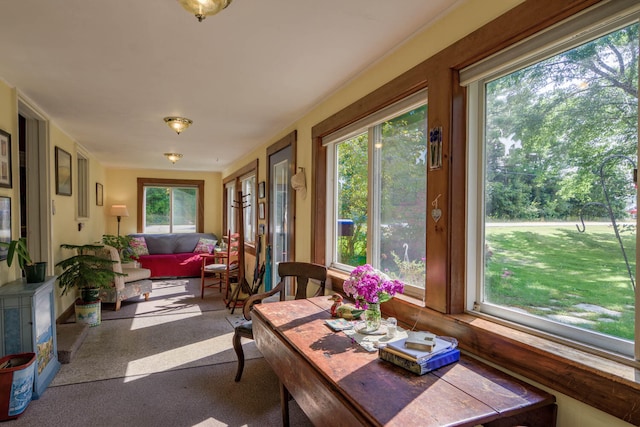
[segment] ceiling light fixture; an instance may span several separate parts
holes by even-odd
[[[211,16],[216,14],[230,5],[233,0],[178,0],[185,10],[195,15],[199,22],[202,22],[207,16]]]
[[[168,160],[172,162],[174,164],[183,157],[183,155],[179,153],[164,153],[164,156],[166,156]]]
[[[179,134],[190,126],[193,122],[192,120],[184,117],[171,116],[163,118],[166,124],[171,128]]]

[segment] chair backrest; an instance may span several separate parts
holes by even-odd
[[[280,262],[278,265],[278,275],[281,277],[280,282],[289,283],[293,282],[295,289],[295,299],[304,299],[308,297],[308,290],[309,280],[312,279],[318,282],[319,287],[313,296],[319,296],[324,294],[326,283],[327,270],[325,266],[311,263],[301,262]],[[286,286],[283,286],[279,296],[281,301],[286,299]]]
[[[261,302],[262,300],[279,292],[281,301],[286,299],[286,286],[287,281],[294,281],[296,289],[295,295],[295,299],[303,299],[307,298],[307,290],[310,279],[318,282],[318,289],[313,296],[319,296],[324,294],[326,285],[327,267],[317,264],[302,262],[282,262],[278,264],[278,273],[281,279],[275,287],[267,292],[251,296],[244,305],[243,310],[244,317],[248,320],[251,318],[250,311],[253,305]]]

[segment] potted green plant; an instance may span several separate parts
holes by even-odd
[[[94,244],[79,245],[63,244],[60,248],[74,250],[74,255],[57,263],[55,267],[59,267],[63,270],[57,280],[63,296],[73,288],[78,288],[80,292],[80,298],[76,300],[76,321],[80,323],[87,323],[93,326],[100,324],[100,305],[99,294],[100,288],[106,288],[110,287],[116,276],[125,274],[115,272],[112,265],[116,262],[98,254],[105,246]]]
[[[27,243],[25,238],[20,238],[20,239],[7,242],[0,242],[0,246],[8,247],[7,258],[7,264],[10,268],[15,257],[17,258],[19,267],[23,271],[28,283],[36,283],[43,282],[46,277],[46,262],[33,262],[27,247]]]
[[[129,236],[102,235],[102,243],[113,247],[117,249],[122,263],[129,263],[135,261],[135,254],[131,245],[132,239],[133,237]]]

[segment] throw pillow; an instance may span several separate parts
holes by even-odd
[[[145,238],[141,236],[139,237],[132,237],[130,244],[131,247],[133,250],[135,258],[144,255],[149,255],[149,252],[147,247]]]
[[[217,241],[213,239],[202,238],[201,236],[194,250],[195,253],[212,253],[214,250]]]

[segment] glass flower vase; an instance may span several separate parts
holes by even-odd
[[[380,328],[381,322],[381,311],[379,303],[368,303],[368,308],[365,310],[364,315],[365,325],[364,332],[372,332],[376,331]]]

